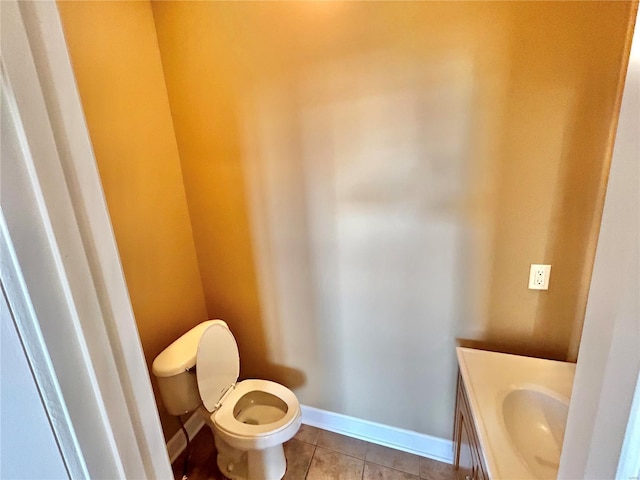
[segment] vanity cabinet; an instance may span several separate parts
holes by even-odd
[[[457,472],[457,476],[458,480],[490,480],[485,466],[483,460],[482,452],[475,427],[467,395],[462,377],[458,373],[456,402],[454,424],[454,466]]]

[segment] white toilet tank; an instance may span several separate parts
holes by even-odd
[[[209,320],[199,324],[181,336],[161,352],[155,359],[152,366],[152,372],[157,379],[161,397],[168,413],[172,415],[181,415],[195,410],[202,402],[198,389],[195,368],[198,345],[205,330],[215,322],[227,324],[220,320]]]

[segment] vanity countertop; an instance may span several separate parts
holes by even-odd
[[[476,431],[481,445],[483,457],[490,479],[524,479],[545,478],[544,474],[528,467],[525,459],[519,451],[513,436],[505,423],[505,400],[509,394],[518,391],[534,392],[545,398],[553,398],[568,406],[572,388],[576,364],[571,363],[457,347],[457,355],[460,371],[468,397]]]

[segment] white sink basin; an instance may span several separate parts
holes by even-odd
[[[568,410],[568,401],[553,392],[533,387],[513,390],[504,397],[502,411],[505,426],[515,448],[531,473],[538,479],[555,479],[557,475]]]
[[[528,480],[556,478],[575,369],[575,364],[564,362],[457,347],[457,352],[461,375],[469,398],[469,403],[488,476],[493,480]]]

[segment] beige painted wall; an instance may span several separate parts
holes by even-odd
[[[271,378],[294,388],[304,404],[444,437],[450,436],[455,370],[453,351],[456,336],[508,350],[531,352],[555,358],[573,357],[582,321],[608,166],[609,138],[630,4],[623,2],[484,3],[196,2],[60,2],[61,13],[145,352],[149,362],[164,346],[207,315],[227,319],[239,343],[243,377]],[[526,285],[529,263],[552,263],[551,291],[529,292]],[[175,432],[175,424],[163,417],[166,436]]]
[[[610,159],[612,120],[617,113],[619,80],[623,63],[624,44],[632,3],[583,2],[551,4],[536,2],[519,9],[510,27],[511,82],[509,86],[505,130],[498,160],[498,180],[492,278],[489,300],[487,334],[490,341],[553,358],[575,360],[586,303]],[[543,293],[526,289],[526,276],[529,263],[552,264],[551,289]]]
[[[59,2],[58,5],[115,234],[144,351],[149,367],[157,354],[176,338],[197,323],[207,319],[207,314],[184,190],[181,169],[163,75],[150,4],[145,2]],[[177,422],[160,409],[165,435],[169,438],[177,429]]]
[[[456,336],[555,358],[572,358],[571,342],[582,322],[608,164],[609,132],[614,112],[625,32],[631,6],[630,2],[407,3],[309,2],[289,3],[155,2],[153,9],[208,311],[228,321],[240,345],[243,376],[261,375],[294,387],[305,404],[444,437],[449,436],[455,373],[453,350]],[[529,263],[552,263],[551,291],[531,292],[526,287]]]

